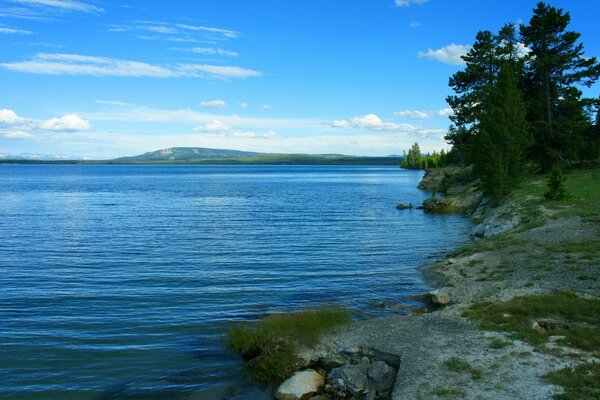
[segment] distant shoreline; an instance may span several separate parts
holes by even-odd
[[[193,165],[375,165],[390,166],[395,165],[399,166],[402,160],[402,157],[362,157],[316,158],[291,159],[282,157],[281,159],[272,159],[268,160],[236,158],[189,160],[145,160],[141,161],[127,160],[44,160],[0,159],[0,164],[71,164],[94,165],[168,165],[172,164]]]

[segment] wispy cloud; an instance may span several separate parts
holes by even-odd
[[[240,34],[239,32],[232,30],[208,26],[154,21],[140,21],[114,25],[109,28],[110,32],[136,32],[136,37],[147,40],[165,40],[170,41],[199,43],[207,41],[220,41],[238,38]],[[151,32],[153,36],[144,35],[143,32]]]
[[[406,7],[414,5],[421,5],[426,3],[430,0],[395,0],[395,4],[399,7]]]
[[[205,55],[216,55],[232,57],[238,57],[238,53],[233,51],[226,50],[219,48],[211,48],[195,47],[190,50],[194,53]]]
[[[443,63],[454,65],[464,65],[465,63],[462,57],[467,54],[471,47],[470,45],[459,45],[453,43],[435,50],[430,48],[428,51],[421,51],[417,54],[419,58],[426,58],[433,59],[439,61]]]
[[[25,35],[29,35],[33,34],[33,32],[28,30],[25,30],[14,28],[0,26],[0,34],[10,34]]]
[[[247,117],[234,114],[226,115],[189,109],[165,109],[104,100],[97,103],[106,105],[106,109],[88,113],[80,113],[81,116],[92,121],[125,122],[181,124],[195,126],[204,126],[217,120],[231,126],[255,130],[300,129],[315,129],[322,130],[327,122],[321,119],[299,118],[265,118]]]
[[[9,0],[10,2],[28,6],[36,9],[52,9],[64,11],[71,11],[89,13],[100,13],[104,11],[102,8],[86,2],[74,0]]]
[[[58,75],[80,75],[138,77],[166,78],[187,77],[193,77],[211,79],[239,79],[262,76],[262,72],[235,66],[222,66],[203,64],[188,64],[156,65],[143,62],[123,60],[111,58],[73,54],[51,53],[38,53],[33,59],[24,61],[0,63],[0,67],[7,69],[24,73]]]
[[[437,116],[447,117],[453,113],[452,109],[448,108],[444,108],[436,111],[409,110],[406,110],[395,112],[394,115],[407,118],[414,119],[428,119]]]
[[[218,136],[222,136],[240,138],[275,138],[279,136],[278,133],[273,130],[268,130],[264,132],[257,132],[249,130],[237,129],[222,121],[218,120],[214,120],[203,125],[199,126],[193,128],[193,132],[203,134]]]
[[[229,105],[223,100],[211,100],[209,101],[202,101],[200,105],[204,108],[225,108]]]
[[[32,134],[26,131],[17,131],[7,130],[9,131],[0,130],[0,135],[5,138],[8,139],[15,139],[22,140],[34,138]]]

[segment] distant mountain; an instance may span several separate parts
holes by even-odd
[[[4,154],[0,153],[0,159],[7,160],[24,160],[47,161],[75,160],[79,160],[82,158],[74,157],[62,154],[48,154],[32,153],[10,154]]]
[[[218,159],[229,158],[239,158],[260,156],[266,153],[248,152],[235,150],[203,148],[195,147],[174,147],[145,153],[137,156],[117,158],[115,161],[135,161],[184,160]]]

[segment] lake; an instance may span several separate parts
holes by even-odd
[[[392,308],[381,309],[377,303],[412,305],[410,296],[429,290],[418,267],[456,248],[466,237],[471,224],[460,216],[428,216],[420,210],[395,210],[397,202],[418,204],[428,196],[415,188],[424,173],[379,166],[219,166],[193,165],[4,165],[0,165],[0,376],[0,399],[188,399],[259,399],[261,390],[247,385],[239,357],[224,350],[223,335],[229,325],[270,313],[335,302],[351,308],[360,316],[376,316],[400,312]]]

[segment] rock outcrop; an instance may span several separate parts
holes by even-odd
[[[278,388],[275,393],[275,398],[279,400],[306,400],[318,393],[321,388],[325,383],[324,377],[314,370],[310,369],[298,372],[283,382]]]

